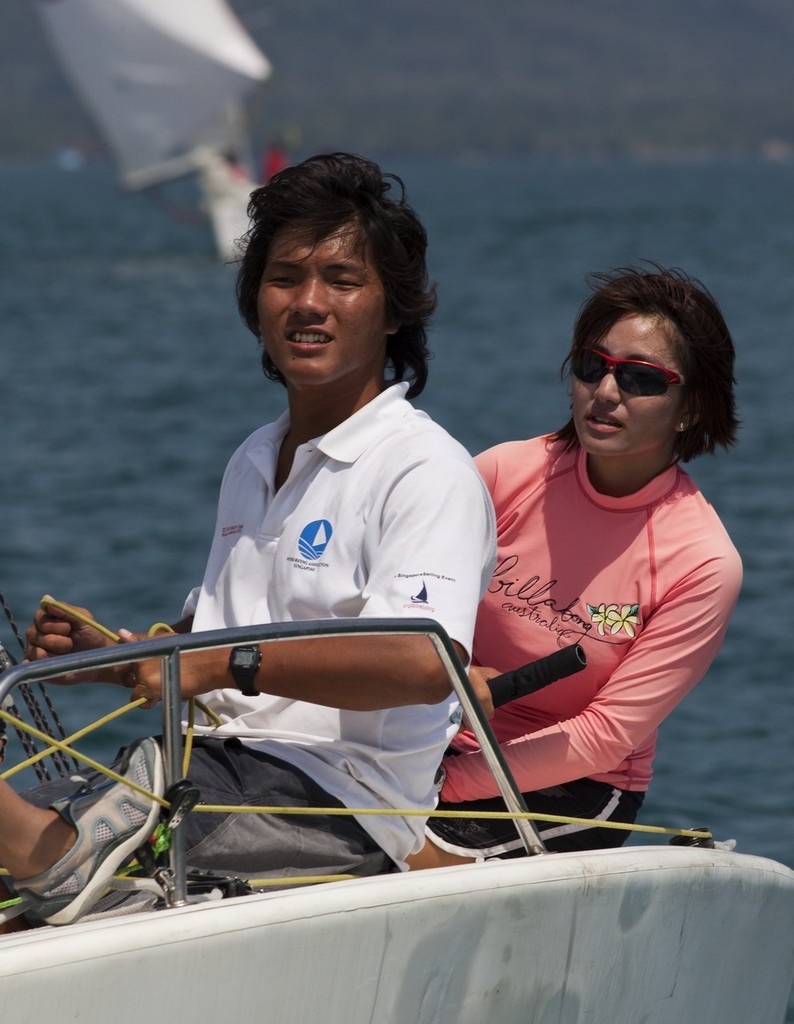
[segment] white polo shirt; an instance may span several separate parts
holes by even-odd
[[[488,584],[495,560],[495,531],[492,503],[468,453],[437,424],[405,400],[406,384],[394,385],[332,431],[298,448],[288,480],[276,494],[274,484],[278,452],[288,428],[288,414],[254,432],[232,456],[222,482],[215,533],[202,586],[187,600],[186,613],[194,612],[194,631],[263,623],[360,616],[433,618],[470,653],[478,602]],[[435,805],[434,774],[447,743],[457,730],[458,704],[452,697],[436,705],[353,712],[265,695],[248,699],[235,689],[220,689],[202,697],[224,721],[220,728],[200,730],[216,736],[233,735],[302,769],[349,807],[431,808]],[[398,864],[422,844],[422,823],[420,818],[361,816],[360,823]]]

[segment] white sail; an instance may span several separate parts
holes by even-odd
[[[207,154],[238,149],[241,100],[255,84],[268,78],[272,67],[223,0],[37,0],[38,10],[63,67],[99,127],[118,164],[123,185],[139,189],[206,165]]]

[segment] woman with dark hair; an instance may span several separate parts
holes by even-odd
[[[634,822],[649,784],[659,724],[704,675],[722,643],[741,583],[741,561],[720,520],[680,463],[736,442],[732,338],[716,302],[702,285],[679,271],[653,265],[592,276],[593,293],[580,311],[562,373],[570,375],[572,416],[562,429],[543,437],[498,445],[475,460],[494,500],[497,515],[498,563],[478,614],[470,677],[487,703],[486,679],[578,642],[588,661],[584,671],[497,709],[490,723],[530,811],[573,818]],[[430,820],[425,848],[412,862],[412,867],[520,855],[525,851],[510,820],[438,818]],[[505,810],[472,732],[463,731],[444,759],[440,810]],[[628,832],[574,822],[541,824],[539,831],[547,849],[557,851],[619,846]]]

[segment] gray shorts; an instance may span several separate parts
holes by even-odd
[[[212,814],[195,811],[187,816],[185,827],[188,866],[245,877],[258,877],[348,873],[362,876],[393,872],[397,867],[352,815],[283,815],[246,813]],[[340,807],[345,806],[322,789],[310,777],[292,765],[251,748],[234,739],[220,740],[202,737],[196,739],[187,776],[200,789],[202,803],[226,805],[317,807]]]
[[[279,815],[244,813],[205,813],[193,810],[184,821],[188,867],[246,878],[281,877],[320,874],[372,875],[393,872],[398,868],[352,815]],[[201,803],[217,805],[343,807],[339,801],[324,791],[305,773],[283,761],[245,746],[239,740],[198,737],[194,742],[188,772],[189,780],[199,788]],[[72,781],[64,779],[38,786],[22,795],[38,806],[46,806],[76,789]]]

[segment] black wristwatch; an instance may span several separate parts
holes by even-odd
[[[238,646],[231,650],[229,658],[229,669],[239,690],[245,695],[251,697],[259,695],[259,691],[253,686],[253,681],[259,669],[261,661],[261,652],[257,646]]]

